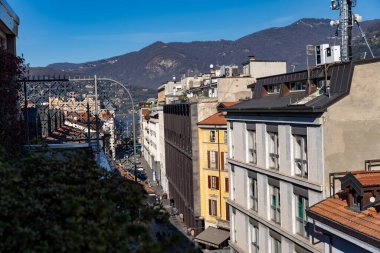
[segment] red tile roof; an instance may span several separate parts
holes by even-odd
[[[219,112],[209,117],[204,120],[199,122],[198,125],[226,125],[227,123],[226,119],[225,118],[221,112]]]
[[[240,103],[240,101],[236,101],[234,102],[223,102],[219,105],[222,105],[224,107],[230,107],[239,103]]]
[[[367,186],[365,187],[372,186],[380,186],[380,171],[354,171],[350,173],[359,181],[359,183],[363,186]]]
[[[380,206],[371,207],[365,210],[360,212],[356,212],[348,208],[346,200],[340,199],[337,194],[334,198],[329,198],[322,201],[311,207],[308,211],[310,216],[316,219],[323,218],[333,222],[347,229],[363,234],[367,237],[372,238],[375,240],[380,241],[380,214],[376,210]],[[324,224],[326,222],[320,221]]]

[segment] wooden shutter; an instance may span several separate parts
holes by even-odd
[[[209,201],[209,215],[212,215],[212,200],[209,199],[208,203]]]
[[[229,192],[229,178],[225,178],[225,191],[228,192]]]
[[[224,156],[224,152],[221,152],[221,170],[224,170],[225,168]]]
[[[226,220],[229,221],[230,221],[230,212],[229,205],[230,204],[226,203]]]
[[[213,215],[217,216],[218,214],[217,206],[217,202],[215,199],[214,204],[215,207],[214,211],[215,209],[215,214]]]
[[[216,177],[216,189],[219,190],[219,177]]]
[[[212,167],[210,165],[210,151],[207,151],[207,155],[208,167],[208,168]]]
[[[210,190],[211,186],[211,176],[208,176],[208,187]]]
[[[215,151],[215,155],[216,165],[216,169],[220,170],[219,169],[219,153]]]

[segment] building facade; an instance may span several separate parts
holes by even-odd
[[[19,18],[17,15],[5,0],[0,0],[0,47],[13,54],[16,54],[16,38],[18,35]]]
[[[312,70],[267,77],[257,79],[257,83],[252,86],[252,99],[226,109],[227,113],[229,142],[229,158],[230,198],[228,202],[231,206],[230,228],[231,234],[230,244],[232,252],[324,252],[322,243],[314,245],[307,229],[310,222],[306,215],[306,208],[319,202],[329,195],[329,173],[356,169],[363,164],[364,160],[379,156],[376,151],[380,149],[379,132],[376,126],[380,123],[378,110],[368,110],[368,108],[378,108],[380,104],[376,98],[380,92],[379,86],[380,74],[376,69],[380,69],[380,59],[365,61],[329,65],[326,70],[318,66]]]

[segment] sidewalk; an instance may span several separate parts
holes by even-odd
[[[185,249],[188,247],[194,248],[194,246],[195,246],[193,242],[194,238],[193,236],[187,234],[187,227],[182,221],[179,216],[180,215],[176,215],[174,216],[170,216],[169,221],[172,226],[186,238],[187,238],[188,242],[183,246],[187,246]],[[142,156],[141,160],[141,164],[147,174],[149,181],[150,186],[154,189],[156,195],[160,197],[162,197],[163,191],[161,186],[156,183],[158,182],[153,181],[153,174],[151,169],[148,164]],[[170,213],[171,213],[171,208],[169,199],[163,199],[162,203],[165,209]]]

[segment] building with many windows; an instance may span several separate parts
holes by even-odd
[[[226,241],[229,237],[229,233],[218,245],[203,234],[209,233],[209,226],[214,227],[213,232],[221,235],[225,235],[225,230],[229,231],[229,208],[227,204],[227,200],[229,196],[229,188],[228,167],[227,163],[228,151],[227,122],[221,112],[219,112],[203,120],[198,123],[199,151],[199,156],[200,194],[201,216],[204,220],[205,226],[205,231],[200,234],[195,240],[209,248],[221,248],[228,245]],[[238,103],[232,102],[230,103],[221,103],[217,108],[224,108]],[[197,239],[202,237],[202,240]]]
[[[363,161],[377,156],[380,149],[380,122],[379,111],[373,108],[380,108],[380,102],[378,98],[380,94],[380,58],[369,60],[346,63],[339,63],[316,67],[309,70],[260,78],[252,87],[252,99],[222,110],[227,112],[229,147],[229,164],[230,198],[228,202],[230,206],[230,242],[231,252],[323,252],[323,243],[313,242],[308,229],[310,221],[306,215],[306,208],[319,202],[328,196],[330,186],[329,181],[329,173],[356,170],[362,165]]]

